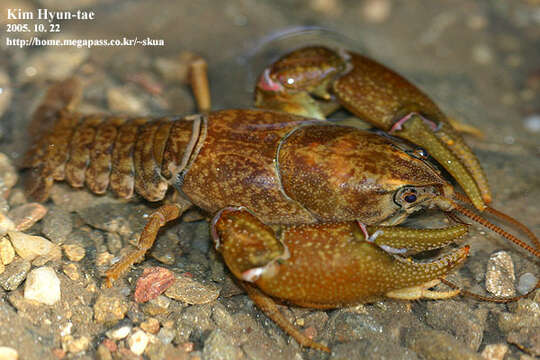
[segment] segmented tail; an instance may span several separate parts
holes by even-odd
[[[27,153],[23,162],[23,167],[30,168],[25,184],[28,195],[38,201],[46,201],[54,181],[67,181],[72,187],[81,187],[85,185],[95,194],[104,194],[109,188],[122,198],[130,198],[136,192],[149,201],[158,201],[163,199],[170,184],[176,175],[186,167],[199,138],[200,131],[203,121],[201,115],[182,118],[130,118],[119,116],[89,115],[85,116],[72,111],[79,99],[82,89],[78,80],[70,79],[54,85],[49,89],[42,104],[36,110],[31,125],[32,146]]]

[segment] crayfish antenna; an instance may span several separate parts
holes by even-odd
[[[536,248],[531,246],[523,241],[477,214],[455,202],[453,204],[456,211],[476,222],[477,222],[526,250],[536,257],[540,257],[540,248],[538,239],[527,227],[511,217],[490,207],[485,206],[488,212],[502,219],[510,222],[521,230],[525,232],[530,239],[535,244]],[[456,199],[469,203],[468,199],[458,194],[455,194]]]
[[[527,235],[535,245],[536,247],[540,249],[540,241],[532,231],[526,226],[520,222],[516,219],[504,213],[489,206],[486,206],[485,211],[504,221],[505,221],[513,225]],[[468,198],[459,193],[454,193],[454,196],[459,200],[463,202],[470,203]]]
[[[454,202],[453,203],[455,210],[463,215],[493,231],[523,248],[536,257],[540,257],[540,242],[534,233],[530,229],[520,222],[512,217],[486,205],[485,211],[493,215],[502,220],[506,221],[525,233],[535,246],[533,247],[472,211]],[[478,300],[499,303],[504,303],[513,302],[526,297],[536,290],[540,288],[540,279],[530,291],[522,295],[510,297],[485,296],[462,289],[457,285],[445,279],[441,279],[441,282],[454,289],[458,289],[461,295],[467,296]],[[465,196],[458,193],[454,193],[455,199],[472,205],[472,202]]]
[[[482,295],[468,291],[463,289],[457,285],[441,277],[441,282],[453,289],[459,290],[460,294],[477,300],[490,302],[497,303],[505,303],[514,302],[521,299],[526,297],[536,290],[536,289],[540,288],[540,279],[537,283],[531,290],[524,294],[518,296],[508,297],[504,297],[488,296]]]

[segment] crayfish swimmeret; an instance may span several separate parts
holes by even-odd
[[[431,262],[415,262],[404,255],[443,247],[467,232],[467,225],[459,224],[441,229],[424,230],[399,227],[409,214],[423,208],[438,208],[457,220],[454,210],[479,222],[539,256],[540,252],[480,217],[458,202],[471,202],[477,209],[505,217],[488,206],[491,197],[485,176],[476,158],[446,117],[428,97],[402,77],[372,60],[351,52],[310,46],[283,57],[263,72],[256,89],[256,106],[274,109],[209,111],[206,78],[195,77],[194,89],[202,109],[203,115],[154,119],[79,115],[72,112],[78,88],[75,79],[51,87],[43,104],[36,112],[35,123],[53,124],[28,153],[25,165],[33,170],[28,189],[35,198],[46,200],[53,182],[65,180],[74,187],[86,186],[99,195],[110,189],[120,197],[129,198],[136,192],[149,201],[162,201],[170,185],[177,190],[177,201],[165,204],[151,215],[140,237],[138,248],[112,266],[107,275],[108,286],[150,249],[160,228],[167,222],[177,218],[189,207],[196,206],[214,215],[212,233],[225,262],[258,306],[301,344],[328,351],[327,347],[311,340],[295,329],[277,310],[272,298],[282,299],[296,305],[319,308],[332,308],[387,297],[400,299],[445,298],[457,295],[461,290],[439,291],[428,290],[465,259],[469,248],[465,246]],[[341,106],[380,129],[422,148],[417,148],[402,140],[328,122],[323,118]],[[427,159],[426,151],[455,178],[468,197],[460,195]],[[512,222],[519,227],[538,245],[536,237],[516,220]],[[193,73],[204,73],[204,63],[196,62]]]

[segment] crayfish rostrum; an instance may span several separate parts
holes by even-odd
[[[111,267],[106,275],[108,286],[134,263],[141,260],[152,245],[159,230],[165,223],[179,217],[192,205],[214,215],[211,232],[227,265],[259,307],[303,345],[328,350],[299,332],[276,310],[272,297],[301,306],[331,308],[388,297],[400,299],[445,298],[457,295],[461,290],[439,291],[428,290],[465,259],[470,248],[464,246],[430,262],[414,262],[408,254],[444,247],[467,232],[467,225],[459,223],[444,229],[410,229],[398,226],[412,213],[422,208],[438,208],[457,220],[454,210],[482,223],[538,256],[539,251],[488,222],[457,202],[467,202],[428,160],[425,149],[455,178],[476,208],[501,215],[489,207],[490,195],[486,180],[476,158],[434,103],[405,79],[374,61],[353,53],[314,47],[296,51],[280,60],[263,73],[257,87],[257,105],[277,109],[227,110],[211,112],[203,63],[194,63],[194,73],[203,74],[202,78],[194,76],[194,89],[203,113],[199,115],[153,119],[95,115],[83,116],[72,112],[78,92],[77,81],[72,79],[53,86],[36,112],[34,124],[51,124],[50,129],[39,136],[26,158],[26,166],[31,168],[28,192],[41,201],[46,200],[53,182],[65,180],[74,187],[86,186],[99,195],[110,189],[120,197],[130,198],[135,192],[150,201],[162,201],[171,185],[177,190],[175,201],[166,203],[151,216],[141,235],[138,247]],[[322,118],[342,105],[356,115],[388,132],[425,148],[420,150],[401,140],[352,127],[333,124]]]

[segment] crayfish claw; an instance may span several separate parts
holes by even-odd
[[[419,285],[401,289],[388,292],[386,296],[390,298],[403,300],[407,300],[428,299],[435,300],[448,299],[456,296],[460,294],[460,290],[456,289],[447,291],[440,291],[428,290],[431,288],[439,284],[441,281],[437,279]]]
[[[374,243],[388,252],[393,253],[403,253],[400,251],[395,252],[386,250],[386,248],[397,249],[405,249],[411,253],[426,251],[445,247],[456,239],[466,234],[468,230],[468,225],[457,225],[444,228],[436,229],[416,229],[399,226],[390,227],[386,226],[370,226],[366,228],[368,232],[374,235],[378,233],[378,236],[374,239]]]
[[[443,124],[440,130],[435,132],[424,122],[421,116],[414,114],[407,122],[403,124],[402,130],[397,131],[393,134],[398,136],[426,149],[434,159],[450,173],[454,179],[458,182],[477,209],[482,211],[486,208],[486,203],[485,199],[490,200],[489,189],[485,176],[476,158],[470,149],[463,141],[459,135],[447,124]]]

